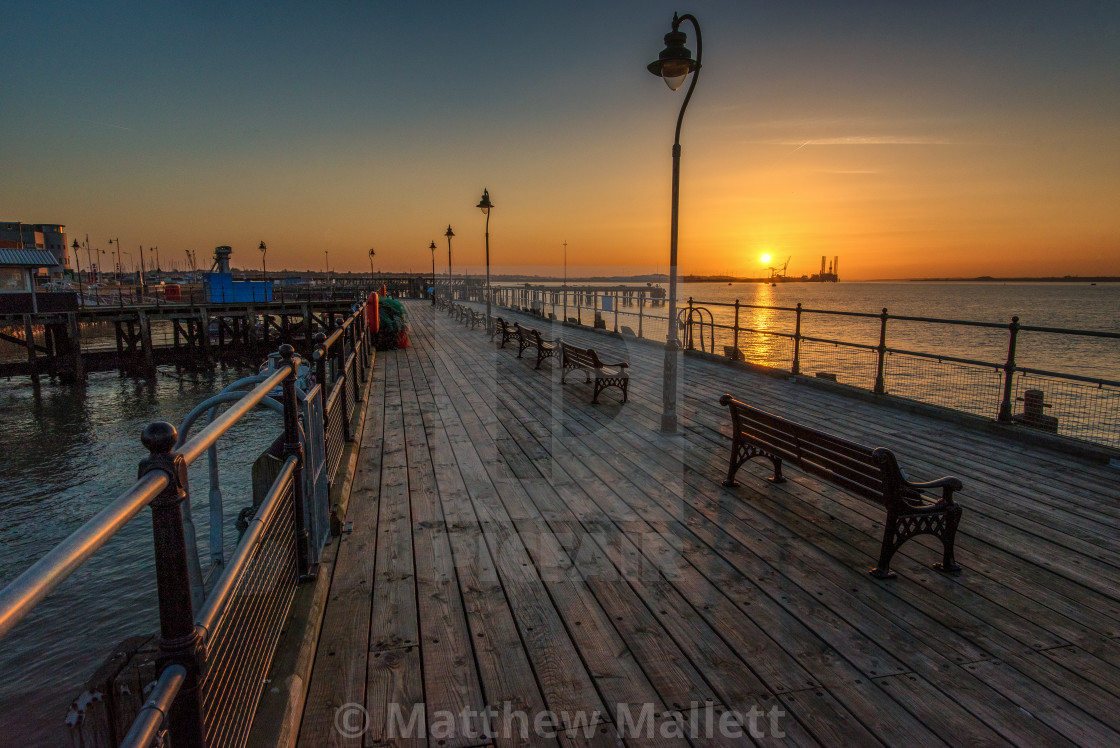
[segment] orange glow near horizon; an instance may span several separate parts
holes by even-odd
[[[490,259],[493,272],[561,276],[566,242],[569,276],[664,273],[669,265],[673,125],[683,99],[644,70],[661,45],[667,19],[636,4],[508,4],[501,25],[470,10],[399,6],[399,32],[373,46],[364,43],[384,22],[378,4],[281,4],[267,12],[239,6],[221,18],[189,4],[162,5],[145,15],[78,5],[63,17],[21,0],[26,17],[9,43],[9,58],[32,61],[10,69],[10,100],[36,101],[0,116],[0,140],[7,145],[0,199],[9,220],[63,223],[71,237],[119,237],[131,247],[158,245],[165,262],[193,249],[202,263],[219,244],[233,247],[236,268],[259,268],[259,242],[267,242],[269,270],[321,270],[325,251],[335,272],[369,272],[368,247],[377,247],[375,268],[387,272],[431,272],[430,241],[437,238],[436,271],[446,272],[446,227],[452,224],[455,272],[483,271],[485,218],[475,206],[484,187],[491,193]],[[1043,4],[1023,4],[1012,27],[996,4],[813,3],[813,14],[779,4],[763,15],[751,4],[721,0],[700,14],[708,57],[681,129],[678,267],[682,274],[758,277],[784,256],[790,278],[820,272],[820,257],[841,257],[841,280],[941,277],[1120,276],[1120,149],[1115,148],[1118,49],[1108,31],[1120,25],[1120,8],[1102,4],[1095,14],[1057,14]],[[585,55],[570,55],[573,34],[586,35],[589,11],[598,21]],[[484,64],[499,77],[479,90],[476,68]],[[120,53],[134,40],[143,40],[149,53]],[[52,56],[42,58],[39,39],[53,38]],[[393,75],[369,76],[391,58]]]

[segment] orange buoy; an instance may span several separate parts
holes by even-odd
[[[366,312],[366,319],[369,330],[374,334],[378,333],[379,329],[379,297],[376,292],[370,294],[367,299]]]

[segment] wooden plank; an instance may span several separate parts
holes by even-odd
[[[439,487],[438,501],[442,504],[461,594],[470,631],[474,659],[477,663],[487,706],[501,713],[522,711],[529,715],[544,712],[545,706],[500,583],[494,570],[494,565],[448,446],[440,415],[436,409],[424,368],[414,365],[412,371],[415,382],[417,412],[405,408],[412,418],[421,418],[420,423],[410,422],[413,428],[419,426],[427,436],[427,453],[410,451],[410,459],[425,461],[432,471],[432,484]],[[551,745],[556,743],[532,733],[527,736],[530,745]],[[495,738],[496,745],[510,745],[512,741],[508,730]]]
[[[417,612],[416,581],[413,554],[406,454],[403,438],[403,418],[397,362],[399,357],[382,354],[387,361],[385,421],[383,444],[381,486],[369,646],[372,652],[417,645],[420,640]]]
[[[374,379],[369,392],[361,455],[358,461],[348,509],[351,531],[341,537],[332,573],[331,584],[300,726],[299,740],[305,745],[324,745],[336,739],[335,715],[344,704],[364,702],[367,673],[374,555],[377,537],[378,498],[381,474],[381,443],[383,439],[386,367],[383,360],[375,366]]]
[[[397,649],[374,651],[369,656],[364,716],[359,713],[350,724],[362,724],[357,720],[365,716],[363,735],[366,745],[388,744],[421,748],[429,745],[427,729],[428,723],[421,679],[421,666],[419,648],[415,646],[406,646]],[[413,717],[419,709],[420,718],[414,724]]]
[[[1120,745],[1120,734],[1092,717],[1073,703],[1051,692],[1045,687],[1019,672],[1013,665],[999,661],[968,664],[965,668],[1036,719],[1075,744],[1084,745]]]
[[[944,742],[957,746],[999,746],[1010,745],[1005,739],[968,711],[968,703],[963,703],[948,696],[920,675],[912,673],[874,679],[876,686],[889,693],[894,700],[901,704]]]
[[[1120,698],[1120,667],[1114,662],[1109,662],[1107,654],[1098,650],[1097,654],[1090,653],[1079,647],[1072,646],[1052,648],[1042,652],[1046,657],[1083,677]],[[1105,647],[1116,650],[1115,642],[1101,643]]]
[[[412,367],[413,349],[406,349],[399,354],[399,375],[403,436],[406,451],[408,496],[411,513],[417,601],[421,635],[421,648],[425,701],[429,711],[456,714],[481,713],[485,704],[468,628],[456,565],[435,486],[435,477],[428,451],[424,427],[417,404]],[[469,746],[483,732],[480,720],[476,717],[463,719],[454,735],[444,738],[446,746]]]

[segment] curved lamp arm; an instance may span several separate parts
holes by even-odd
[[[687,91],[678,116],[675,133],[674,148],[679,151],[680,143],[680,135],[684,114],[692,95],[702,67],[702,39],[700,27],[695,17],[689,13],[679,17],[675,16],[672,26],[673,30],[677,31],[681,22],[686,20],[690,21],[696,31],[696,65]]]

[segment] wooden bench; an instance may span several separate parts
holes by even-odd
[[[544,339],[536,329],[523,327],[515,323],[515,327],[519,347],[518,358],[522,358],[522,353],[528,348],[535,348],[537,352],[535,368],[539,369],[543,360],[554,355],[555,349],[552,341]]]
[[[885,508],[887,514],[878,565],[869,572],[881,580],[895,576],[889,567],[892,556],[907,539],[922,534],[930,534],[939,538],[943,546],[943,559],[933,567],[943,572],[957,572],[961,569],[954,559],[955,536],[963,509],[952,500],[953,493],[962,490],[962,482],[954,476],[923,483],[910,482],[898,465],[896,457],[889,449],[866,447],[767,413],[724,394],[719,401],[730,409],[733,430],[729,469],[724,486],[736,486],[735,475],[744,462],[758,455],[772,461],[774,472],[771,482],[782,483],[782,461],[794,464],[806,472],[830,482]],[[941,497],[928,495],[923,491],[940,488]]]
[[[624,404],[628,399],[628,362],[604,364],[593,349],[580,348],[560,341],[562,355],[561,360],[563,371],[561,379],[562,385],[569,370],[583,370],[587,376],[586,383],[591,383],[594,377],[594,391],[592,403],[597,405],[599,395],[606,387],[615,386],[622,390]]]
[[[506,343],[517,335],[517,331],[515,327],[508,324],[500,317],[493,317],[493,324],[492,335],[496,336],[501,335],[501,342],[499,347],[504,348]]]

